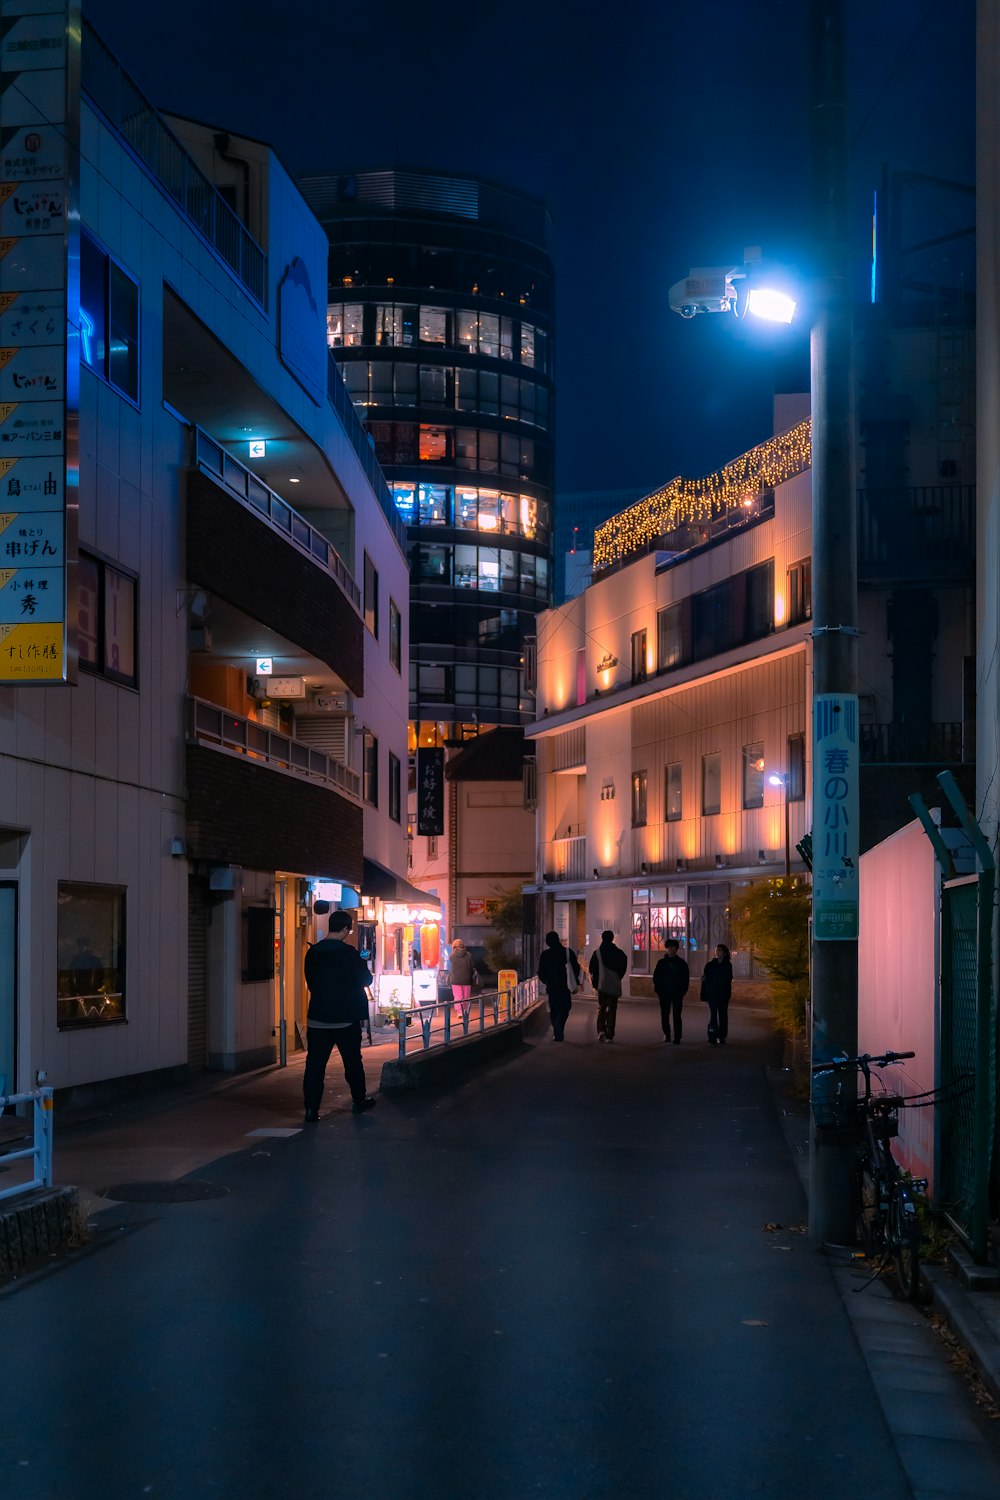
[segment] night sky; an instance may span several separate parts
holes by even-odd
[[[682,320],[667,308],[667,289],[693,266],[740,262],[748,244],[793,263],[806,260],[808,190],[806,0],[716,0],[708,5],[623,1],[608,7],[570,6],[566,0],[511,0],[503,5],[377,0],[351,7],[318,0],[181,0],[140,9],[124,0],[83,0],[85,13],[155,105],[270,142],[293,175],[356,167],[410,166],[492,178],[546,199],[553,217],[557,279],[557,489],[652,489],[678,473],[699,477],[769,435],[773,357],[764,334],[724,316]],[[871,201],[882,164],[972,183],[974,170],[974,0],[847,0],[854,247],[860,286],[867,270]]]

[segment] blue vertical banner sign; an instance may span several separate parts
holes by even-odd
[[[75,552],[75,528],[67,548],[68,456],[73,448],[73,496],[75,521],[75,418],[77,378],[70,380],[67,361],[68,255],[73,146],[77,91],[70,87],[71,59],[77,57],[79,25],[72,29],[68,0],[0,0],[0,684],[50,683],[67,680],[67,568]],[[72,440],[68,424],[68,407],[73,406]]]
[[[859,931],[859,716],[857,695],[816,694],[813,703],[813,935],[815,940],[857,940]]]
[[[416,761],[417,803],[417,833],[421,836],[442,836],[444,831],[444,748],[426,747],[417,749]]]

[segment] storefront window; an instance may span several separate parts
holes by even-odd
[[[125,1020],[125,888],[60,882],[58,888],[57,933],[57,1023],[60,1028],[95,1026]]]
[[[632,916],[632,943],[631,966],[633,972],[644,974],[649,973],[649,909],[634,909]]]

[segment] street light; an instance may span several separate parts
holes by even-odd
[[[790,836],[789,813],[789,784],[790,778],[788,773],[771,772],[768,777],[770,785],[783,787],[784,816],[785,881],[790,880]]]
[[[858,1053],[858,961],[859,765],[857,674],[858,610],[854,443],[853,352],[847,177],[846,93],[844,59],[844,0],[809,0],[815,297],[811,334],[813,641],[813,821],[812,1062]],[[850,1139],[812,1132],[810,1158],[810,1236],[821,1242],[849,1244],[854,1242],[854,1146]],[[702,312],[739,312],[737,282],[757,279],[754,257],[744,257],[744,268],[703,268],[670,288],[670,307],[688,319]],[[811,1080],[815,1115],[836,1087],[833,1073]]]

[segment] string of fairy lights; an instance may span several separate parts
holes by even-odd
[[[811,419],[807,419],[745,453],[714,474],[698,479],[676,478],[601,525],[594,535],[593,570],[595,575],[634,554],[648,550],[650,542],[686,524],[706,524],[738,508],[750,506],[762,491],[772,489],[811,468]]]

